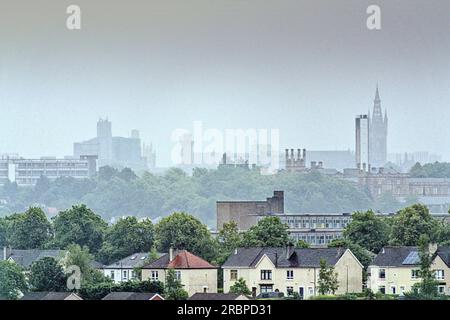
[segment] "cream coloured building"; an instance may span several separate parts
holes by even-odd
[[[142,281],[148,280],[159,281],[165,283],[168,270],[173,269],[177,277],[188,293],[189,297],[197,293],[217,293],[217,274],[218,268],[199,257],[185,250],[174,252],[171,249],[170,252],[162,256],[158,259],[142,268]]]
[[[369,274],[367,284],[368,288],[375,292],[380,292],[388,294],[395,294],[402,295],[406,292],[409,292],[415,284],[420,282],[419,272],[420,266],[419,249],[416,247],[405,247],[386,247],[382,249],[368,268]],[[443,294],[450,294],[450,247],[436,247],[430,246],[430,253],[433,254],[433,261],[432,268],[435,272],[439,292]]]
[[[335,268],[338,278],[339,287],[336,294],[362,292],[362,278],[363,266],[350,250],[342,248],[319,248],[299,249],[292,247],[286,248],[239,248],[229,257],[222,267],[224,272],[224,293],[229,292],[230,288],[238,279],[243,278],[254,296],[262,293],[275,292],[283,292],[286,296],[296,291],[302,299],[306,299],[318,294],[318,287],[320,264],[322,259]]]

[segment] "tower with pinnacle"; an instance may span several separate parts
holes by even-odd
[[[387,161],[387,145],[388,123],[387,110],[385,110],[384,116],[381,106],[381,102],[378,85],[377,85],[374,102],[373,111],[371,116],[369,112],[369,144],[370,164],[372,168],[377,168],[384,167]]]

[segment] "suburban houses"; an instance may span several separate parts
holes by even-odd
[[[102,270],[103,270],[105,276],[110,278],[117,283],[121,282],[125,282],[129,280],[137,279],[138,277],[137,270],[144,265],[148,257],[148,253],[136,253],[125,258],[115,262],[109,265],[103,266]]]
[[[244,279],[252,292],[253,296],[263,293],[274,292],[282,292],[289,296],[295,292],[299,294],[300,299],[306,299],[318,294],[318,284],[320,265],[322,258],[329,265],[334,266],[339,285],[337,293],[360,293],[363,287],[362,278],[363,266],[350,250],[341,248],[328,248],[300,249],[289,246],[285,248],[238,248],[227,260],[223,265],[224,293],[230,292],[230,287],[239,279]]]
[[[177,251],[170,249],[169,253],[162,256],[158,259],[151,263],[142,267],[142,280],[146,280],[150,279],[154,281],[161,281],[165,284],[167,272],[170,268],[175,270],[176,278],[181,282],[190,297],[196,293],[217,293],[218,274],[218,267],[213,265],[201,258],[185,250]]]
[[[411,247],[406,246],[402,247],[384,247],[376,257],[368,268],[368,275],[367,287],[374,291],[389,294],[397,294],[402,295],[406,292],[410,291],[414,285],[420,281],[419,270],[419,263],[420,263],[418,247]],[[433,256],[433,262],[431,268],[435,273],[436,280],[438,281],[438,293],[450,295],[450,247],[442,247],[430,246],[430,252]]]

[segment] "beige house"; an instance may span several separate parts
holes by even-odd
[[[172,249],[170,252],[162,256],[158,259],[142,268],[142,281],[149,280],[165,282],[168,270],[171,269],[175,270],[176,275],[190,296],[194,295],[196,293],[217,293],[217,274],[218,268],[199,257],[185,250],[179,251],[174,253]]]
[[[362,276],[363,266],[350,250],[342,248],[321,248],[297,249],[291,246],[286,248],[239,248],[229,257],[222,267],[224,272],[224,293],[229,292],[230,288],[238,279],[243,278],[254,296],[264,293],[275,292],[282,292],[287,296],[296,291],[303,300],[318,294],[318,285],[320,266],[320,260],[325,260],[329,265],[334,267],[338,277],[339,288],[337,294],[362,292]]]
[[[416,247],[384,247],[376,257],[368,269],[369,274],[367,284],[368,288],[375,292],[380,292],[388,294],[397,294],[402,295],[406,292],[409,292],[415,284],[420,282],[419,272],[420,266],[419,249]],[[450,294],[450,247],[436,247],[430,246],[430,253],[433,254],[433,260],[432,269],[435,271],[436,279],[439,283],[438,288],[439,292],[443,294]]]

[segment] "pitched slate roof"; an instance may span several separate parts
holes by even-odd
[[[142,267],[145,263],[148,257],[148,253],[136,253],[131,255],[113,263],[109,265],[103,266],[103,269],[132,269]]]
[[[64,300],[71,296],[71,295],[75,295],[78,299],[79,298],[77,295],[71,292],[27,292],[29,293],[25,293],[21,300]]]
[[[449,268],[450,266],[450,247],[439,247],[436,253],[436,255],[440,257]]]
[[[194,295],[187,299],[190,300],[209,300],[207,301],[216,300],[235,300],[243,295],[231,293],[195,293]]]
[[[415,263],[409,262],[407,258],[413,255],[418,252],[418,247],[409,246],[402,246],[400,247],[385,247],[380,251],[371,264],[377,266],[387,266],[396,267],[409,266],[417,264],[417,259]]]
[[[308,248],[304,249],[296,248],[289,252],[289,258],[287,258],[288,255],[287,248],[263,248],[258,247],[254,248],[241,248],[237,249],[237,253],[233,253],[221,267],[255,267],[262,257],[265,255],[271,260],[274,265],[281,268],[320,267],[320,262],[323,258],[329,265],[335,265],[340,258],[344,253],[347,250],[343,248]]]
[[[36,249],[24,250],[12,249],[8,255],[7,259],[11,259],[24,268],[27,269],[31,268],[32,263],[46,257],[51,257],[57,259],[57,260],[61,258],[65,255],[66,251],[62,250],[42,250]]]
[[[193,254],[186,250],[182,250],[174,253],[174,257],[171,262],[169,258],[169,254],[165,254],[158,259],[151,263],[144,266],[143,269],[165,269],[169,268],[182,269],[210,269],[217,268],[205,260]]]
[[[127,292],[112,292],[105,296],[102,300],[150,300],[154,298],[159,298],[159,300],[164,300],[159,294],[155,293],[147,293]]]

